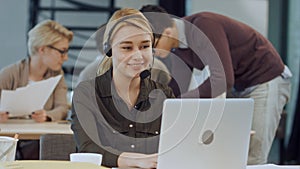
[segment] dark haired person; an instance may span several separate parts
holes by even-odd
[[[171,18],[163,8],[153,5],[142,6],[141,10],[153,26],[158,39],[155,47],[158,55],[165,60],[170,60],[169,65],[172,76],[179,77],[177,81],[173,79],[170,84],[174,92],[177,97],[208,97],[206,98],[216,97],[226,91],[227,97],[244,98],[253,98],[255,102],[252,129],[257,132],[251,137],[248,164],[259,164],[266,163],[269,151],[271,147],[280,118],[284,106],[287,102],[290,96],[290,79],[292,75],[287,66],[285,66],[279,55],[273,46],[265,37],[249,26],[243,23],[223,15],[210,12],[202,12],[187,16],[181,19]],[[188,91],[188,86],[191,79],[191,73],[181,73],[178,60],[182,61],[190,70],[197,69],[201,70],[208,65],[210,77],[195,89]],[[212,57],[212,53],[198,54],[197,52],[205,51],[211,44],[216,51],[217,59]],[[161,14],[158,18],[154,13]],[[222,64],[216,64],[219,60]]]

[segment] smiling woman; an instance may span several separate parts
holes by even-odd
[[[117,79],[119,75],[130,79],[139,77],[140,72],[151,67],[151,63],[153,58],[151,48],[151,34],[148,33],[136,27],[132,26],[126,26],[121,29],[114,35],[114,39],[112,42],[112,50],[113,58],[112,56],[113,64],[113,69],[115,70],[113,76],[116,76]],[[125,33],[128,36],[124,36]]]
[[[74,91],[72,111],[72,125],[71,127],[74,132],[79,152],[88,152],[99,153],[103,155],[102,165],[110,167],[131,168],[131,167],[144,168],[156,168],[159,134],[163,101],[167,98],[174,97],[172,90],[166,85],[155,82],[148,77],[149,73],[144,76],[145,72],[150,72],[153,62],[152,44],[153,40],[152,30],[146,18],[138,11],[134,9],[123,9],[115,12],[107,24],[103,39],[104,49],[106,56],[100,65],[99,71],[101,75],[92,80],[81,82]]]
[[[37,25],[28,32],[28,43],[29,57],[22,60],[14,64],[7,66],[0,71],[0,94],[2,90],[15,90],[18,88],[35,83],[35,82],[59,75],[63,75],[62,65],[68,58],[67,53],[69,47],[69,43],[72,41],[73,33],[55,21],[49,20],[45,20]],[[68,110],[67,97],[66,99],[67,89],[63,76],[62,76],[55,89],[46,102],[43,108],[39,110],[35,110],[30,117],[37,122],[54,121],[65,119]],[[23,156],[16,159],[39,159],[38,151],[39,142],[32,143],[19,141],[19,142]],[[0,116],[0,123],[8,120],[9,112],[1,109]]]

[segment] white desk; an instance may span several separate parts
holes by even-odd
[[[89,163],[80,163],[65,161],[53,161],[35,160],[24,160],[24,161],[4,162],[0,162],[0,168],[7,169],[108,169],[108,168]]]
[[[32,120],[28,120],[12,119],[13,120],[9,120],[5,123],[0,123],[0,135],[3,136],[13,136],[17,133],[19,134],[19,138],[20,140],[24,139],[31,140],[38,140],[42,134],[73,134],[73,132],[70,127],[70,124],[66,123],[58,122],[51,122],[37,123]]]

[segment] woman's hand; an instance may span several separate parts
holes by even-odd
[[[0,123],[6,122],[8,120],[9,114],[8,112],[0,112]]]
[[[37,122],[45,122],[47,120],[47,116],[46,111],[42,109],[43,110],[40,110],[36,111],[31,114],[31,118],[35,120]]]
[[[135,153],[124,152],[119,156],[118,161],[118,167],[134,167],[151,169],[153,168],[157,168],[157,159],[158,155],[157,154],[153,154],[147,155],[145,154]]]

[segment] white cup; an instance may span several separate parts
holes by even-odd
[[[71,153],[70,156],[70,161],[73,162],[83,162],[92,163],[100,166],[102,162],[102,154],[92,153]]]
[[[0,162],[5,161],[14,161],[15,159],[16,150],[17,144],[18,139],[12,138],[13,137],[0,136]]]

